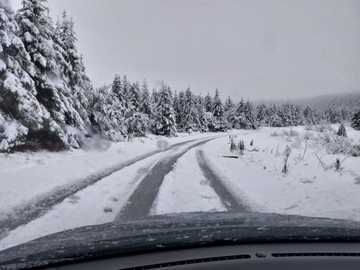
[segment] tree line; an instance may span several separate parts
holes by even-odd
[[[141,83],[131,82],[124,76],[116,75],[111,85],[95,89],[87,75],[82,57],[78,52],[76,46],[77,41],[73,20],[64,12],[61,18],[55,24],[50,17],[46,0],[22,0],[22,8],[13,13],[8,0],[1,0],[0,5],[0,151],[45,148],[53,150],[80,148],[85,138],[91,138],[95,133],[110,141],[120,141],[128,135],[144,136],[148,133],[166,136],[176,136],[177,132],[222,132],[232,128],[243,129],[255,129],[260,126],[270,126],[277,127],[310,124],[318,124],[322,122],[337,123],[343,120],[350,120],[354,112],[345,109],[340,111],[335,108],[320,110],[308,106],[304,108],[298,105],[286,104],[280,106],[260,104],[255,109],[251,102],[242,100],[235,104],[229,96],[223,104],[217,88],[214,95],[196,95],[189,89],[174,92],[165,82],[157,89],[149,90],[145,80]]]

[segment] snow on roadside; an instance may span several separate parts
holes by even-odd
[[[284,135],[283,130],[287,135],[291,128],[264,128],[259,131],[239,131],[236,140],[245,140],[245,153],[237,159],[225,158],[221,156],[235,155],[229,151],[229,138],[221,138],[204,144],[204,152],[211,165],[221,176],[224,184],[232,193],[250,206],[253,211],[264,212],[274,212],[284,214],[291,214],[320,217],[347,219],[360,221],[360,157],[347,157],[341,154],[333,155],[327,154],[325,150],[315,142],[308,140],[308,148],[305,152],[305,141],[302,136],[307,132],[303,127],[296,127],[291,129],[299,134],[292,137]],[[286,176],[281,172],[284,165],[284,152],[287,145],[292,149],[289,160],[290,171]],[[340,170],[336,171],[334,167],[324,170],[316,157],[315,152],[329,168],[334,164],[336,159],[344,160]],[[356,145],[359,141],[359,133],[347,126],[348,135]],[[250,146],[250,141],[254,139],[254,146]],[[311,131],[315,136],[319,135],[316,131]],[[305,154],[304,160],[298,160]],[[278,136],[272,136],[276,131]]]
[[[54,153],[45,151],[33,153],[15,153],[8,156],[0,155],[0,220],[4,220],[7,216],[12,214],[13,210],[24,205],[30,204],[40,198],[46,196],[60,188],[67,187],[86,180],[100,172],[111,171],[113,167],[132,159],[150,152],[165,148],[174,144],[191,140],[203,138],[220,134],[213,133],[201,134],[192,133],[194,134],[179,134],[178,137],[170,138],[158,137],[150,134],[148,138],[137,138],[130,142],[109,143],[100,140],[98,141],[94,140],[92,145],[88,146],[89,150],[77,150]]]
[[[195,152],[197,148],[194,148],[185,153],[176,163],[173,170],[168,174],[166,176],[163,183],[160,188],[159,192],[151,211],[151,215],[188,212],[205,211],[226,211],[226,209],[213,189],[209,186],[209,182],[204,177],[197,163]]]

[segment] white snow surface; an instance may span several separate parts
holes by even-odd
[[[335,155],[330,155],[314,141],[308,140],[308,147],[305,153],[305,140],[301,139],[305,133],[319,133],[314,131],[305,131],[303,127],[295,127],[291,129],[300,135],[292,137],[283,135],[283,131],[290,131],[290,128],[264,128],[259,131],[239,131],[236,140],[245,140],[245,150],[243,155],[239,155],[238,159],[225,158],[221,156],[234,155],[229,149],[229,138],[218,139],[207,143],[204,152],[207,159],[216,172],[220,175],[223,183],[233,195],[247,204],[253,211],[271,213],[289,214],[319,217],[325,217],[360,221],[360,157],[347,157],[341,154]],[[284,161],[284,152],[288,144],[292,150],[289,159],[290,171],[286,176],[282,172]],[[360,145],[360,133],[346,126],[348,135],[356,145]],[[332,167],[335,163],[337,157],[343,162],[339,171]],[[316,158],[315,153],[329,169],[324,169]],[[274,137],[270,135],[275,132],[282,136]],[[254,145],[250,146],[250,141],[254,139]],[[275,157],[277,146],[279,155]],[[303,161],[297,160],[304,155]],[[333,125],[335,130],[339,126]]]
[[[226,211],[226,209],[221,202],[220,199],[210,186],[208,180],[203,175],[199,167],[196,166],[197,162],[195,152],[197,148],[193,148],[181,157],[174,166],[174,169],[165,178],[154,204],[151,214],[153,215],[188,212],[208,211]]]
[[[87,150],[78,150],[56,153],[43,152],[33,153],[19,153],[0,156],[0,221],[22,206],[31,204],[57,190],[83,181],[90,177],[112,169],[117,165],[150,152],[181,142],[215,136],[220,137],[201,146],[193,148],[187,152],[175,163],[172,171],[166,175],[151,210],[151,215],[158,214],[203,211],[226,211],[226,208],[203,175],[197,163],[196,150],[201,147],[205,155],[207,163],[218,175],[223,184],[229,191],[252,211],[345,219],[360,221],[360,157],[353,157],[340,154],[329,154],[326,146],[322,145],[319,137],[326,133],[311,130],[305,130],[303,126],[292,128],[264,128],[249,131],[241,130],[232,131],[227,134],[181,134],[175,138],[163,138],[150,135],[146,138],[137,138],[130,142],[108,143],[98,141],[92,145],[88,145]],[[4,249],[53,233],[81,226],[100,224],[113,221],[143,178],[156,162],[182,150],[189,146],[181,146],[170,153],[166,151],[149,157],[112,174],[72,195],[53,207],[44,215],[8,233],[6,237],[0,240],[0,250]],[[229,135],[236,135],[235,141],[244,140],[246,149],[241,156],[238,150],[230,153]],[[355,145],[360,145],[360,133],[347,126],[348,141]],[[288,162],[290,171],[285,175],[282,171],[286,146],[290,146],[291,152]],[[339,170],[335,169],[334,164],[338,157],[342,162]],[[239,158],[228,158],[223,156],[234,156]],[[318,156],[327,170],[320,164]],[[333,130],[337,129],[338,125],[333,125]],[[254,144],[250,146],[252,139]]]

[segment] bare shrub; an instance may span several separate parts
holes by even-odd
[[[238,144],[238,147],[240,151],[244,151],[245,149],[245,145],[244,141],[240,140]]]
[[[308,140],[310,140],[314,138],[314,134],[312,132],[308,131],[304,133],[303,134],[303,139]]]
[[[281,135],[277,132],[275,131],[271,133],[270,136],[274,137],[278,137]]]
[[[299,132],[293,129],[290,129],[290,133],[289,131],[290,136],[294,137],[299,135]]]
[[[289,156],[290,156],[291,152],[291,148],[287,145],[285,150],[283,154],[284,156],[284,166],[282,170],[282,173],[284,173],[284,177],[289,171],[289,165],[287,164]]]
[[[295,130],[291,129],[289,130],[285,130],[283,131],[283,135],[291,137],[294,137],[300,135],[298,134],[300,133]]]
[[[332,125],[326,124],[323,124],[315,126],[315,131],[322,133],[327,132],[334,132],[334,129],[330,126]]]

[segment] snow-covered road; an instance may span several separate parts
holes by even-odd
[[[182,159],[188,165],[186,153],[195,148],[221,136],[215,135],[195,139],[190,138],[183,142],[176,143],[168,147],[144,154],[113,167],[111,170],[101,172],[87,181],[81,181],[72,185],[57,189],[52,193],[48,193],[46,197],[41,197],[35,203],[16,208],[17,214],[13,214],[0,221],[1,238],[0,249],[10,247],[45,235],[86,225],[100,224],[117,220],[126,220],[138,218],[151,214],[156,214],[162,212],[153,210],[158,206],[158,193],[164,179],[169,173],[174,171],[172,167]],[[209,210],[226,211],[228,207],[222,204],[227,198],[220,198],[208,184],[200,184],[208,189],[204,193]],[[201,207],[201,196],[192,203],[195,211],[206,210]],[[175,204],[167,208],[169,212],[185,211]],[[191,181],[204,180],[204,176],[200,174],[187,179]],[[209,205],[208,194],[212,193],[213,200]],[[183,182],[180,189],[187,190],[188,186]],[[178,177],[183,177],[184,171],[177,171]]]
[[[169,139],[151,137],[110,145],[106,152],[77,150],[73,152],[54,153],[42,152],[31,155],[19,153],[6,157],[0,157],[0,164],[4,169],[0,171],[0,250],[10,247],[50,234],[78,227],[140,218],[149,215],[169,214],[187,212],[248,211],[360,220],[360,180],[359,157],[330,153],[333,149],[332,141],[337,144],[339,140],[333,132],[336,126],[327,131],[309,130],[302,127],[286,128],[267,128],[252,131],[238,130],[230,133],[237,136],[236,141],[244,141],[245,149],[242,153],[229,151],[229,134],[205,134],[185,135]],[[360,133],[348,127],[347,142],[353,145],[360,145]],[[290,169],[287,174],[283,173],[285,151],[288,147],[292,150],[287,164]],[[342,161],[339,170],[334,167],[336,158]]]

